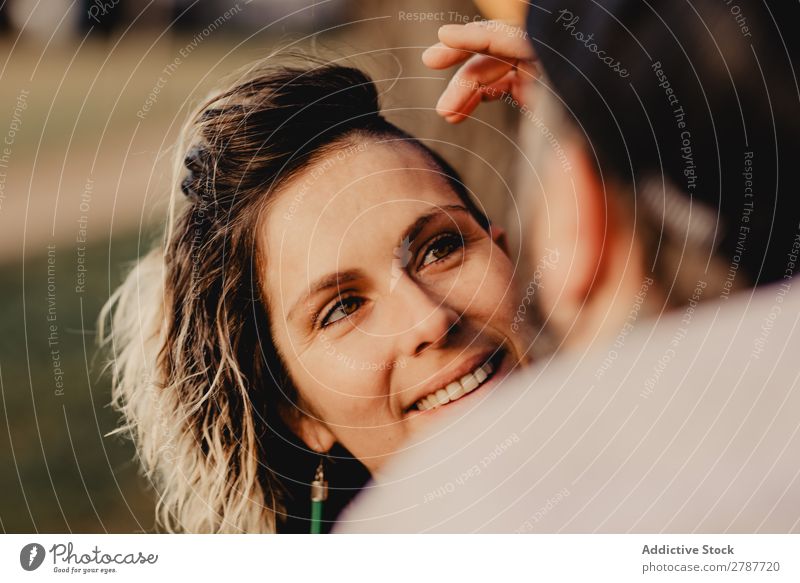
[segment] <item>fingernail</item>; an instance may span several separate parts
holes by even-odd
[[[438,100],[435,107],[437,111],[441,112],[444,111],[449,112],[451,108],[447,108],[443,107],[443,104],[446,103],[447,99],[446,95],[442,95]]]

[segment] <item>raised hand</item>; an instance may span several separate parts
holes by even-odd
[[[436,107],[437,112],[451,123],[457,123],[468,117],[481,101],[497,99],[508,93],[519,103],[524,103],[525,95],[524,87],[533,81],[536,75],[535,54],[525,32],[517,26],[498,20],[472,22],[464,25],[455,24],[442,26],[438,33],[440,42],[426,49],[422,56],[423,63],[433,69],[444,69],[463,62],[441,96]]]

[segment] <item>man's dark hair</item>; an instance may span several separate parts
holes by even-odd
[[[799,50],[795,28],[800,20],[799,2],[776,2],[705,0],[653,2],[642,0],[617,0],[598,2],[591,0],[545,0],[530,7],[526,28],[549,80],[577,127],[584,132],[602,173],[629,184],[638,197],[647,181],[656,181],[717,211],[716,242],[718,255],[743,270],[755,285],[790,277],[795,269],[791,258],[800,230],[799,172],[796,165],[800,151],[800,95],[793,61]]]

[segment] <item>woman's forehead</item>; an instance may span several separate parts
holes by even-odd
[[[458,196],[449,185],[449,181],[419,148],[403,142],[382,143],[374,141],[367,141],[331,153],[317,161],[295,177],[283,188],[270,209],[264,234],[269,249],[282,240],[285,252],[294,246],[304,252],[313,240],[323,235],[343,234],[357,227],[364,237],[364,230],[377,223],[387,229],[394,221],[410,213],[426,211],[433,206],[451,204],[458,201]]]
[[[371,265],[375,253],[391,252],[404,230],[420,216],[434,209],[462,203],[447,179],[417,147],[406,144],[391,145],[368,142],[362,147],[337,156],[336,152],[318,161],[292,180],[283,190],[269,211],[262,234],[263,250],[272,273],[279,271],[281,294],[290,294],[296,285],[302,287],[316,273]]]

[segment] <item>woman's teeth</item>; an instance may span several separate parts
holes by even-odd
[[[492,373],[494,368],[491,362],[487,362],[473,371],[463,376],[459,381],[455,381],[451,383],[444,388],[440,389],[417,401],[416,406],[418,410],[422,411],[434,408],[456,400],[471,392],[483,384]]]

